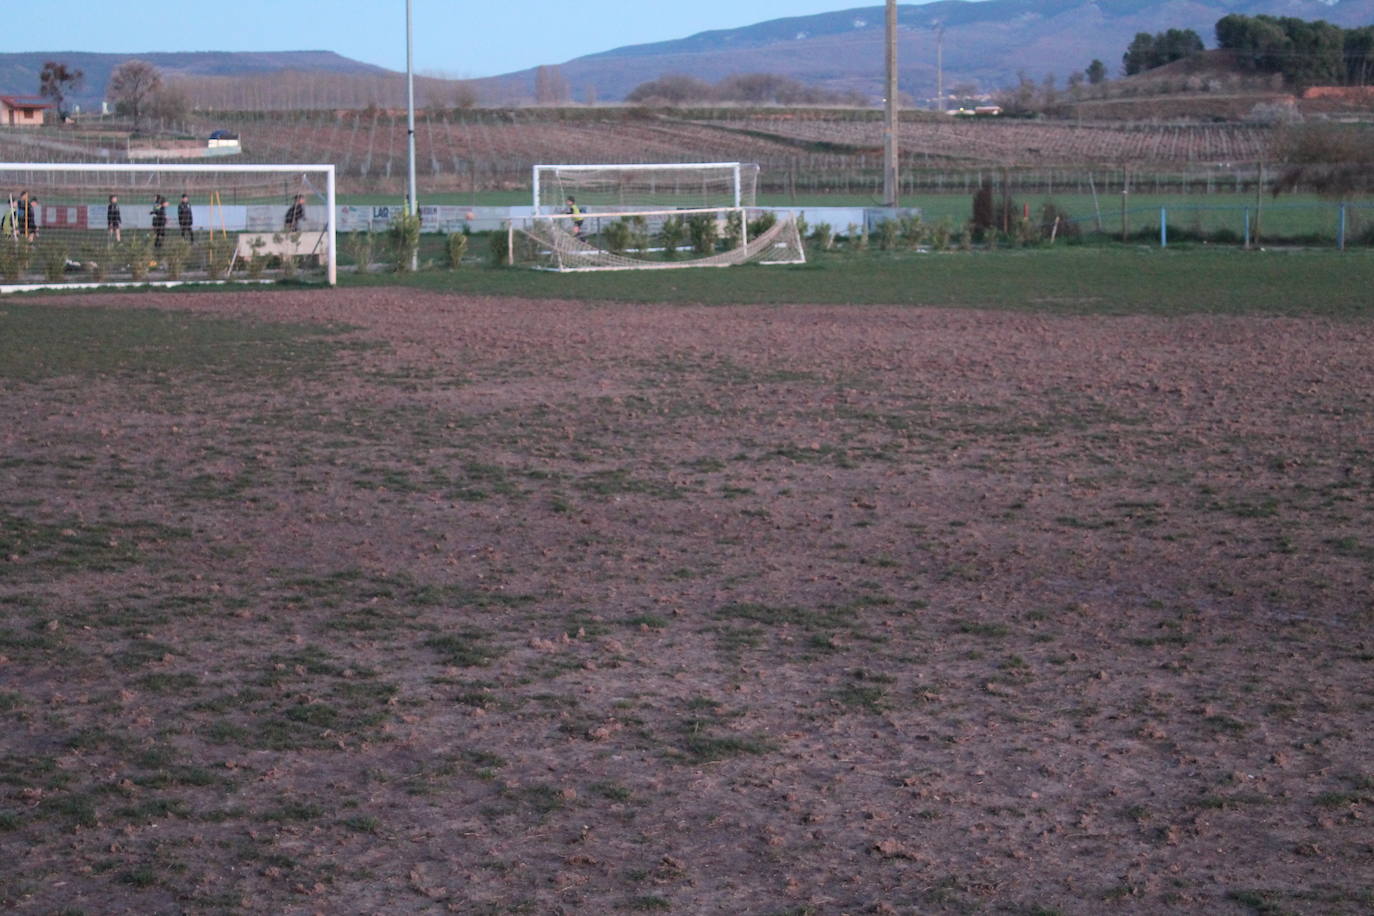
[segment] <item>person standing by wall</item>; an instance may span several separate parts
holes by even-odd
[[[287,209],[284,220],[285,228],[291,232],[297,232],[301,230],[305,219],[305,212],[304,195],[297,194],[293,203]]]
[[[570,221],[572,228],[572,236],[581,237],[583,223],[582,210],[576,202],[574,197],[570,196],[566,200],[566,208],[565,213],[573,217]]]
[[[178,207],[177,216],[181,237],[194,245],[193,226],[193,214],[188,194],[182,193]]]
[[[152,225],[154,233],[154,249],[161,249],[165,234],[167,222],[167,200],[160,194],[155,196],[153,208],[150,212],[152,217]]]
[[[121,232],[122,218],[117,195],[112,193],[108,198],[107,211],[107,234],[117,244],[122,241]]]

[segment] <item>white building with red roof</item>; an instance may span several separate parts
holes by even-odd
[[[41,98],[11,95],[0,95],[0,127],[41,127],[44,123],[46,111],[53,109],[53,104]]]

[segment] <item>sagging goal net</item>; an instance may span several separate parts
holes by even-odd
[[[330,165],[204,165],[33,163],[0,163],[0,289],[80,284],[163,283],[288,277],[336,281],[334,167]]]
[[[575,271],[717,266],[747,263],[803,264],[806,255],[793,217],[755,207],[759,166],[751,163],[680,163],[668,164],[539,165],[534,167],[532,216],[510,221],[508,263],[558,271]]]

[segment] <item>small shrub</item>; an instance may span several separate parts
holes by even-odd
[[[103,243],[99,244],[88,243],[83,247],[79,257],[84,268],[94,282],[103,282],[107,277],[109,270],[109,258],[112,253]]]
[[[262,278],[268,264],[268,257],[262,253],[261,249],[267,244],[259,237],[254,239],[250,244],[253,252],[247,261],[246,267],[249,277],[254,280]]]
[[[959,246],[960,250],[967,252],[972,250],[973,246],[974,236],[972,225],[965,225],[961,231],[959,237]]]
[[[944,250],[950,247],[951,240],[953,235],[953,228],[948,218],[944,218],[932,228],[930,236],[932,246],[937,250]]]
[[[149,273],[151,261],[152,241],[149,235],[145,233],[128,232],[124,234],[124,239],[120,244],[121,260],[134,281],[143,281]]]
[[[862,227],[852,223],[848,225],[846,235],[848,247],[854,251],[866,251],[869,247],[869,234],[866,225]]]
[[[212,279],[220,279],[226,276],[231,265],[236,246],[235,241],[227,236],[209,239],[206,248],[206,265],[207,275]]]
[[[693,251],[700,255],[714,254],[719,235],[719,231],[716,219],[708,214],[697,214],[690,218],[688,224]]]
[[[777,221],[776,214],[772,211],[763,211],[758,217],[748,222],[749,232],[749,237],[751,240],[763,234],[773,227]]]
[[[164,246],[162,254],[162,260],[168,278],[174,280],[180,279],[191,256],[192,251],[190,243],[185,238],[177,237],[167,242]]]
[[[928,233],[925,225],[919,215],[910,215],[902,218],[900,222],[900,235],[902,244],[911,249],[915,249],[926,242]]]
[[[795,222],[799,237],[806,240],[809,228],[809,225],[803,214],[795,216]]]
[[[740,247],[742,243],[744,222],[740,212],[736,211],[729,214],[726,221],[726,229],[724,239],[726,248],[733,249]]]
[[[287,254],[282,256],[281,260],[282,276],[286,279],[292,279],[297,275],[298,269],[298,260],[296,255],[292,254]],[[301,235],[299,232],[291,232],[287,237],[291,244],[292,251],[299,250],[299,246]]]
[[[49,282],[57,282],[62,280],[65,274],[68,252],[65,244],[58,239],[43,239],[37,246],[38,260],[45,279]]]
[[[901,235],[901,224],[895,220],[883,220],[878,227],[878,247],[885,252],[897,249]]]
[[[823,222],[816,225],[810,234],[810,238],[815,248],[822,251],[832,249],[834,242],[833,229],[830,224]]]
[[[977,237],[983,238],[993,231],[1013,232],[1018,217],[1022,212],[1022,208],[1007,194],[995,195],[993,185],[989,182],[981,186],[973,197],[972,218],[973,229]]]
[[[421,227],[421,221],[418,214],[403,212],[394,218],[387,232],[391,265],[396,272],[404,273],[411,271],[414,258],[418,251]]]
[[[355,230],[347,237],[346,246],[350,257],[355,263],[357,272],[361,274],[368,273],[374,256],[375,244],[374,234],[370,229],[365,232]]]
[[[502,230],[492,233],[489,248],[489,261],[492,266],[506,266],[510,252],[510,239],[507,231]]]
[[[642,216],[632,216],[625,219],[629,230],[628,248],[641,252],[649,246],[649,233],[647,220]]]
[[[605,226],[602,231],[602,238],[605,249],[613,253],[619,254],[625,251],[630,247],[632,239],[632,230],[626,219],[620,219]]]
[[[1042,206],[1040,218],[1040,233],[1046,240],[1050,238],[1072,240],[1076,239],[1082,234],[1077,222],[1065,211],[1052,202],[1047,202]]]
[[[23,273],[27,270],[31,253],[27,244],[21,240],[9,239],[2,239],[0,243],[0,277],[8,283],[18,283]]]
[[[469,246],[469,235],[465,232],[455,232],[448,235],[446,241],[446,247],[448,258],[448,265],[451,270],[457,270],[461,265],[462,259],[466,253]]]
[[[682,218],[674,216],[665,220],[660,229],[659,238],[664,250],[664,257],[669,260],[677,258],[677,249],[683,242],[687,236],[687,227]]]

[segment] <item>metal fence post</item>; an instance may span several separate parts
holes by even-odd
[[[1347,217],[1346,202],[1340,202],[1338,209],[1337,244],[1338,250],[1345,251],[1345,241],[1347,221]]]
[[[1244,207],[1244,249],[1250,249],[1250,214],[1249,207]]]
[[[1167,248],[1167,215],[1166,208],[1161,205],[1160,212],[1160,242],[1161,248]]]

